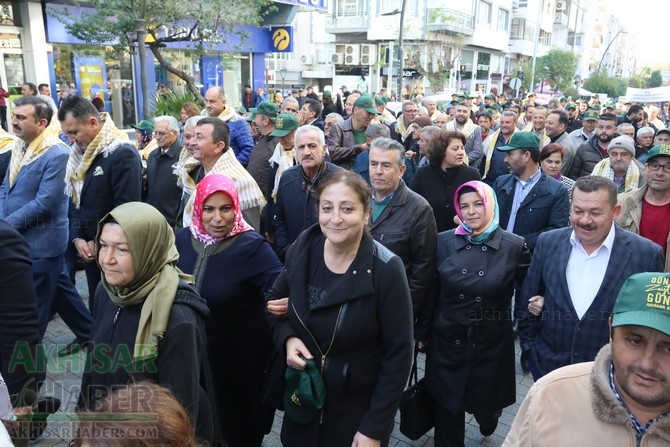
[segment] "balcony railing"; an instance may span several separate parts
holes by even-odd
[[[463,34],[470,35],[474,34],[474,16],[463,13],[459,11],[446,8],[428,8],[426,14],[426,26],[432,31],[446,31]]]
[[[370,24],[370,17],[369,12],[365,11],[360,13],[352,14],[328,15],[326,18],[326,28],[331,32],[337,32],[337,29],[345,30],[356,29],[367,29]]]

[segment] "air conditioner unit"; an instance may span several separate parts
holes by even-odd
[[[301,56],[301,59],[300,59],[303,64],[309,65],[313,65],[313,55],[309,54],[305,54]]]
[[[342,53],[333,53],[331,57],[331,60],[332,64],[337,65],[343,65],[344,63],[344,54]]]
[[[377,49],[376,45],[364,44],[361,47],[361,65],[372,65],[376,63],[377,55]]]
[[[345,65],[358,65],[360,62],[360,45],[346,45],[345,50]]]
[[[565,6],[566,6],[564,1],[557,1],[556,4],[556,10],[557,12],[561,12],[565,10]]]

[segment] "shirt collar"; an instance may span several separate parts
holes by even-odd
[[[526,181],[522,181],[517,175],[514,175],[514,178],[519,182],[525,187],[525,186],[534,184],[540,177],[541,175],[541,170],[538,166],[538,168],[537,172],[530,176]]]
[[[611,253],[615,237],[615,225],[612,221],[611,227],[609,231],[607,236],[601,245],[594,253],[600,250],[603,246],[607,249],[609,253]],[[581,243],[573,230],[570,237],[570,242],[574,248],[578,248],[585,251]]]

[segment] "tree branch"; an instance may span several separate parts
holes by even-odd
[[[160,51],[160,46],[158,42],[152,42],[149,46],[150,49],[161,66],[162,66],[169,72],[173,74],[186,82],[188,89],[195,95],[200,99],[202,99],[202,95],[198,89],[195,85],[194,80],[189,74],[172,66],[163,56]]]

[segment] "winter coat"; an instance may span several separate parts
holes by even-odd
[[[301,446],[338,447],[351,445],[356,431],[387,445],[394,423],[394,419],[411,366],[413,341],[410,294],[401,260],[366,233],[363,237],[357,255],[347,271],[320,300],[309,308],[308,277],[312,241],[322,234],[318,224],[303,232],[287,254],[285,270],[279,276],[268,296],[270,300],[289,296],[290,303],[286,319],[273,319],[276,349],[286,358],[285,342],[289,337],[297,337],[302,340],[318,365],[322,365],[322,374],[326,387],[326,401],[320,417],[307,424],[297,424],[284,416],[281,437],[284,447]],[[329,353],[323,359],[320,352]]]
[[[532,257],[522,238],[498,227],[482,245],[470,243],[465,236],[455,235],[455,229],[439,234],[437,250],[437,266],[439,278],[439,294],[432,320],[433,324],[426,362],[426,379],[429,390],[440,405],[453,413],[460,411],[475,412],[492,412],[513,404],[516,398],[515,355],[510,307],[515,285],[522,282]]]
[[[610,386],[609,371],[612,359],[611,345],[607,344],[602,348],[593,362],[580,363],[558,369],[539,380],[532,386],[520,408],[502,447],[621,446],[651,447],[670,446],[670,418],[665,417],[654,422],[644,435],[638,437],[627,411],[614,394]]]

